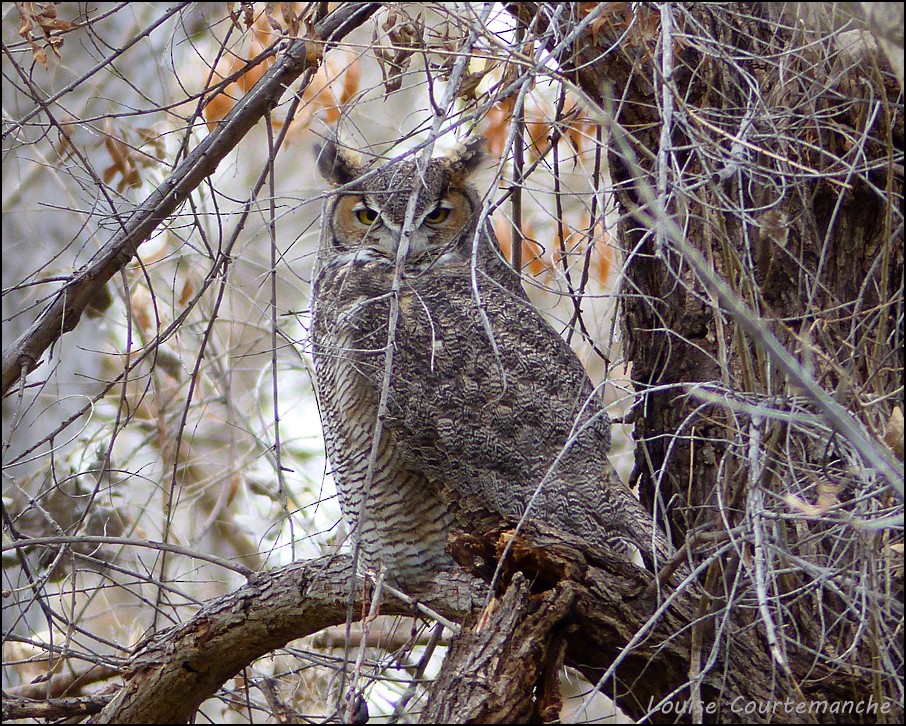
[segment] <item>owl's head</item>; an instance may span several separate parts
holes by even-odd
[[[467,245],[469,249],[480,209],[480,198],[469,178],[481,162],[483,138],[475,138],[447,156],[431,159],[421,174],[412,160],[386,166],[370,176],[362,177],[373,167],[363,165],[355,153],[330,141],[320,150],[318,164],[321,174],[334,185],[343,188],[326,203],[323,224],[330,225],[326,243],[339,253],[369,249],[382,251],[390,260],[395,258],[402,234],[407,205],[413,194],[417,194],[412,236],[409,245],[408,259],[412,261],[427,256],[432,258]]]

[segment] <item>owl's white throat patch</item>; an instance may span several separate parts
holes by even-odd
[[[327,267],[332,268],[340,268],[348,266],[360,267],[370,263],[374,263],[383,264],[391,266],[395,263],[389,258],[387,254],[382,254],[382,251],[370,246],[343,253],[334,257],[327,263]]]

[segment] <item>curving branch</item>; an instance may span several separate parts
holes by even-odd
[[[300,38],[293,41],[277,61],[236,105],[223,121],[194,149],[180,166],[131,213],[119,232],[102,247],[90,262],[65,283],[32,325],[3,353],[2,366],[3,395],[7,394],[13,385],[38,366],[44,353],[60,336],[76,327],[85,309],[102,291],[107,282],[133,259],[140,245],[149,239],[154,230],[174,212],[249,132],[277,103],[289,86],[307,70],[316,68],[323,56],[322,41],[327,49],[378,11],[380,3],[342,3],[315,26],[315,38]]]
[[[421,605],[450,620],[466,622],[454,641],[421,720],[426,721],[511,722],[554,718],[560,706],[557,676],[565,661],[617,699],[626,714],[653,722],[672,722],[690,698],[686,685],[691,673],[698,672],[700,706],[707,722],[748,722],[765,716],[741,710],[746,704],[791,701],[793,707],[821,699],[846,699],[861,686],[859,674],[816,667],[806,658],[794,656],[790,664],[794,679],[773,675],[761,627],[741,627],[728,621],[725,603],[694,586],[675,593],[658,589],[652,575],[616,555],[564,534],[532,524],[515,538],[512,529],[501,527],[481,536],[454,532],[450,547],[455,557],[489,580],[498,556],[512,539],[497,594],[483,610],[487,592],[481,582],[460,570],[439,574],[430,586],[416,593],[417,601],[384,595],[380,614],[410,616]],[[226,682],[257,659],[293,641],[346,621],[352,563],[346,555],[303,561],[252,576],[246,585],[206,604],[187,622],[156,633],[137,645],[123,673],[124,684],[91,723],[184,723]],[[768,716],[776,723],[797,722],[797,712],[781,709]],[[353,609],[355,618],[362,612],[366,588],[359,587]],[[696,670],[696,661],[712,652],[715,659],[708,670]],[[26,714],[28,706],[17,701],[18,713]]]
[[[352,565],[350,556],[335,556],[300,562],[253,576],[244,587],[208,603],[187,622],[155,634],[135,648],[133,657],[124,673],[125,685],[92,723],[186,723],[205,700],[215,695],[220,686],[257,659],[295,639],[307,636],[346,621]],[[418,593],[419,602],[449,618],[460,620],[472,605],[474,581],[460,573],[438,578],[433,587]],[[413,615],[415,611],[410,603],[386,596],[380,609],[383,615]],[[355,612],[361,612],[363,588],[357,588]]]
[[[511,529],[499,528],[481,537],[455,532],[449,546],[457,560],[489,578],[503,549],[511,547],[503,566],[502,585],[485,611],[472,613],[453,642],[420,721],[472,723],[546,722],[556,719],[561,705],[556,676],[565,662],[609,694],[633,720],[656,723],[696,722],[713,723],[802,723],[804,714],[835,713],[831,709],[866,695],[862,675],[823,664],[817,667],[806,653],[789,653],[789,671],[779,673],[766,646],[763,626],[739,619],[725,598],[707,593],[695,583],[677,590],[658,589],[652,574],[626,561],[623,557],[533,522],[515,538]],[[902,713],[892,704],[887,704],[885,713]]]

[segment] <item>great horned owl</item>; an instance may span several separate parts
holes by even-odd
[[[517,275],[503,259],[489,223],[478,229],[481,200],[468,179],[482,159],[478,141],[465,145],[455,154],[431,160],[421,172],[412,160],[368,170],[353,155],[330,142],[320,151],[319,171],[339,189],[325,203],[313,301],[312,343],[320,405],[328,453],[344,510],[368,567],[384,566],[389,577],[404,586],[421,583],[453,563],[443,549],[451,527],[473,529],[484,521],[519,521],[531,503],[529,516],[581,537],[626,551],[636,546],[649,563],[654,550],[662,563],[671,551],[667,540],[615,473],[609,461],[611,423],[578,357],[528,300]]]

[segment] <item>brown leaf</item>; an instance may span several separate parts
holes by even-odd
[[[47,66],[47,57],[46,52],[36,41],[35,37],[40,30],[40,34],[59,59],[61,56],[59,50],[62,46],[64,41],[59,35],[69,31],[76,27],[73,23],[57,18],[57,10],[54,3],[45,4],[25,2],[16,4],[19,14],[20,24],[18,32],[21,37],[28,42],[32,50],[33,56],[41,65]]]
[[[386,21],[380,25],[390,43],[389,47],[378,43],[378,30],[375,26],[372,35],[372,46],[382,74],[385,90],[388,95],[402,87],[403,78],[409,67],[413,55],[424,46],[424,30],[420,15],[413,19],[401,20],[396,10],[392,10],[388,13]]]

